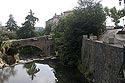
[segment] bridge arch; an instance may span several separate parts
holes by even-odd
[[[30,56],[28,57],[32,56],[31,57],[35,56],[41,58],[39,57],[44,57],[45,55],[44,51],[39,48],[35,46],[29,45],[25,45],[27,46],[21,46],[15,49],[19,50],[18,51],[19,54],[20,52],[20,56],[25,56],[23,57],[27,56],[25,57]]]
[[[24,46],[33,46],[38,48],[44,52],[45,53],[44,56],[49,56],[50,54],[50,50],[51,40],[50,40],[46,37],[42,36],[44,37],[37,37],[25,39],[16,40],[10,41],[6,41],[3,43],[11,43],[11,46],[14,46],[18,48]]]

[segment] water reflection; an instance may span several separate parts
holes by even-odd
[[[77,69],[73,68],[69,68],[65,67],[60,64],[56,64],[55,69],[54,67],[55,71],[55,75],[57,78],[59,80],[55,83],[89,83],[87,81],[83,76]]]
[[[14,70],[14,67],[5,67],[7,68],[0,69],[0,83],[4,83],[8,81],[10,77],[14,77],[16,74],[16,70]]]
[[[35,62],[31,62],[33,63],[27,63],[23,65],[25,66],[23,66],[26,70],[27,73],[31,78],[32,81],[36,75],[34,75],[40,71],[40,70],[41,69],[37,68]]]
[[[48,61],[50,62],[45,62],[45,64],[47,64],[54,69],[53,72],[56,78],[55,81],[55,83],[88,83],[87,79],[85,79],[85,77],[77,70],[79,69],[73,68],[68,68],[64,66],[60,63],[58,62],[60,61],[56,61],[52,62],[54,61]],[[43,62],[39,61],[36,62],[38,63],[42,63],[43,65]]]
[[[78,70],[70,68],[66,68],[60,64],[56,62],[48,62],[48,61],[46,62],[38,61],[36,62],[24,64],[21,64],[17,65],[14,67],[8,67],[1,69],[0,70],[0,83],[88,83],[78,71]]]

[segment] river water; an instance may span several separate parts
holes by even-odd
[[[71,68],[67,68],[61,65],[60,63],[51,61],[36,61],[34,62],[33,62],[25,64],[19,64],[15,66],[11,67],[6,67],[2,69],[0,69],[0,83],[88,83],[81,73],[79,73],[77,69]]]

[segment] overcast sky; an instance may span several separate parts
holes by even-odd
[[[46,21],[51,18],[52,18],[55,13],[60,14],[65,11],[70,10],[72,10],[75,6],[76,8],[77,2],[79,0],[0,0],[0,20],[2,23],[2,25],[6,25],[4,24],[6,23],[8,19],[10,14],[12,14],[14,16],[14,20],[18,22],[16,23],[20,26],[22,22],[23,24],[25,20],[24,20],[30,10],[31,8],[32,10],[35,14],[34,16],[38,17],[39,19],[39,20],[36,25],[36,26],[45,27],[45,21]],[[111,7],[115,6],[119,7],[118,5],[118,1],[120,0],[102,0],[102,4],[105,6]],[[121,7],[123,7],[122,5]]]

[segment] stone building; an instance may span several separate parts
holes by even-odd
[[[61,15],[57,15],[55,12],[55,14],[52,18],[47,21],[46,22],[46,27],[49,26],[51,26],[51,30],[53,30],[57,25],[59,20],[63,17],[61,13]]]
[[[44,27],[51,26],[51,31],[57,26],[58,22],[60,19],[65,17],[69,15],[69,14],[73,14],[73,11],[69,10],[71,11],[66,11],[62,13],[60,14],[62,15],[57,15],[55,12],[55,14],[52,18],[47,21],[46,22],[46,26]]]
[[[74,13],[72,12],[74,11],[71,10],[63,12],[64,15],[62,16],[65,17],[69,15]]]

